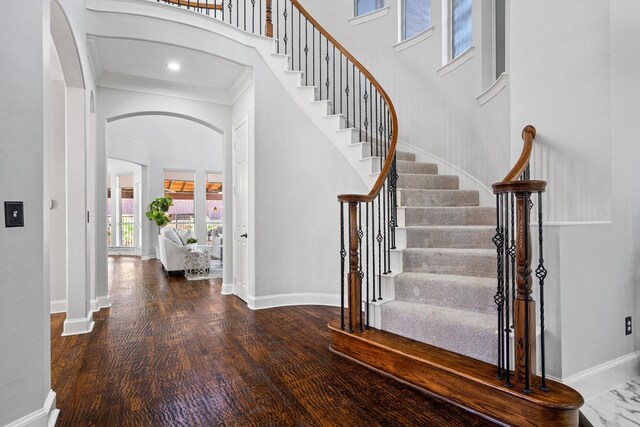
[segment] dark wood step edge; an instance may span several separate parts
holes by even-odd
[[[349,333],[340,329],[338,320],[329,323],[332,341],[331,351],[427,392],[500,424],[523,426],[578,426],[579,409],[584,403],[582,396],[574,390],[560,383],[547,381],[551,390],[546,394],[536,390],[528,396],[522,393],[522,386],[517,384],[508,389],[495,375],[497,369],[493,365],[393,334],[371,328],[363,332]]]

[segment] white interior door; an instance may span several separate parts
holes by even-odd
[[[234,294],[246,302],[248,294],[248,257],[249,253],[248,248],[248,185],[248,121],[244,120],[234,128],[233,138],[234,160],[234,225],[233,230],[234,252],[233,260],[234,270]]]

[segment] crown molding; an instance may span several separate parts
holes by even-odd
[[[234,104],[238,99],[251,85],[253,81],[253,74],[251,70],[247,68],[245,68],[238,78],[234,82],[231,86],[230,91],[230,95],[231,103]]]
[[[152,79],[104,71],[97,81],[97,86],[105,88],[125,90],[156,95],[174,97],[220,104],[229,105],[233,104],[230,92],[217,91],[210,88]]]

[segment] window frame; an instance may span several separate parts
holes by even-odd
[[[400,0],[399,3],[399,43],[406,41],[418,36],[433,27],[433,0],[429,0],[429,11],[430,21],[424,29],[417,33],[412,35],[413,36],[406,37],[406,26],[405,22],[406,4],[406,0]]]
[[[381,1],[381,5],[372,10],[371,11],[360,14],[358,14],[358,10],[359,2],[361,0],[354,0],[353,5],[353,17],[355,18],[367,15],[367,14],[376,12],[386,7],[387,7],[387,0],[380,0]],[[375,2],[380,1],[378,0],[374,0]]]

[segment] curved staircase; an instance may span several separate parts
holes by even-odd
[[[480,207],[478,191],[459,190],[458,177],[438,175],[437,164],[415,163],[415,156],[409,153],[399,153],[398,169],[399,210],[404,212],[396,233],[404,235],[401,272],[394,277],[394,300],[380,304],[380,329],[491,363],[497,360],[496,306],[494,300],[496,277],[495,246],[492,241],[495,230],[495,208]]]

